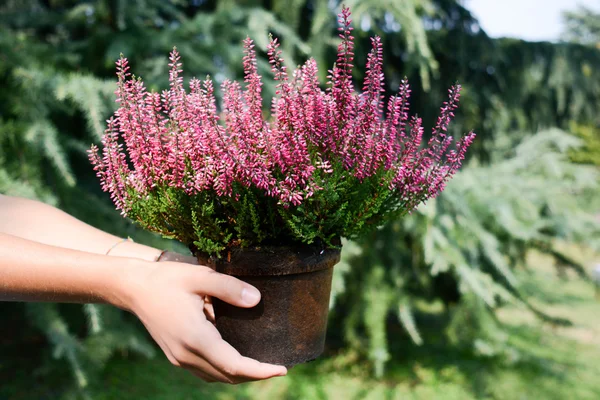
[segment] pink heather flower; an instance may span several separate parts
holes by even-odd
[[[350,10],[344,6],[339,16],[340,41],[336,65],[329,71],[327,90],[321,90],[316,62],[312,59],[289,75],[282,58],[277,39],[271,39],[267,49],[268,58],[277,84],[269,118],[263,114],[262,79],[258,73],[255,46],[250,38],[244,40],[244,82],[225,81],[222,86],[223,104],[221,115],[217,109],[212,80],[191,79],[188,91],[184,86],[180,56],[175,47],[169,56],[169,88],[160,94],[148,92],[140,79],[131,76],[127,59],[122,56],[117,62],[117,101],[120,106],[108,123],[101,153],[94,145],[90,152],[90,159],[105,191],[109,192],[116,205],[125,214],[132,201],[159,188],[175,188],[191,195],[211,190],[218,196],[239,197],[238,187],[253,188],[277,200],[285,207],[296,206],[322,190],[322,183],[332,174],[360,184],[385,185],[399,206],[408,211],[442,191],[446,183],[460,167],[476,134],[470,133],[455,144],[447,129],[460,99],[460,84],[452,87],[429,140],[425,144],[421,118],[409,117],[410,88],[406,79],[401,82],[398,93],[385,106],[382,43],[379,37],[372,38],[372,49],[367,60],[365,80],[360,94],[355,93],[352,77],[354,50]]]
[[[336,64],[333,69],[329,71],[329,78],[330,92],[332,96],[333,112],[332,138],[331,151],[338,156],[342,156],[345,149],[340,147],[344,143],[353,142],[353,132],[348,129],[348,124],[352,124],[355,116],[357,103],[357,98],[354,93],[352,78],[352,73],[354,57],[354,38],[352,35],[350,12],[349,8],[344,7],[339,16],[340,32],[339,36],[342,40],[338,48],[338,55]],[[352,163],[346,158],[345,163],[347,167]]]
[[[354,130],[357,134],[349,137],[344,150],[354,156],[346,163],[350,167],[356,164],[355,176],[360,180],[373,175],[379,164],[384,158],[383,154],[382,137],[383,132],[381,116],[383,109],[383,104],[382,100],[384,91],[382,66],[383,58],[381,41],[379,37],[373,37],[372,42],[373,48],[368,57],[366,75],[363,87],[363,94],[359,101],[361,112],[356,116]]]
[[[122,214],[126,215],[128,209],[127,202],[129,195],[126,190],[127,186],[125,181],[129,179],[130,173],[126,160],[126,157],[123,151],[122,144],[118,143],[118,134],[115,128],[115,122],[112,118],[107,121],[108,127],[102,141],[103,146],[102,153],[102,157],[99,156],[97,146],[92,146],[88,155],[101,182],[102,189],[111,194],[111,198],[116,205],[117,209],[121,210]],[[132,182],[136,186],[138,186],[137,182]]]

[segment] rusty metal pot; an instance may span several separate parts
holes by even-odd
[[[333,267],[340,260],[340,249],[322,249],[304,246],[305,247],[264,247],[252,249],[234,249],[224,258],[218,260],[197,256],[202,265],[209,265],[218,272],[234,276],[256,287],[261,293],[261,302],[256,306],[249,309],[235,307],[217,299],[213,299],[217,327],[223,338],[243,355],[263,362],[282,365],[287,367],[313,360],[323,352],[326,332]]]

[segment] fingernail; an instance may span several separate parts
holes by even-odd
[[[260,292],[255,288],[251,286],[247,286],[249,287],[245,287],[242,291],[242,299],[245,303],[250,305],[254,305],[258,303],[260,299]]]

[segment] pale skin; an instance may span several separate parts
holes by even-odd
[[[0,195],[0,301],[30,301],[96,303],[106,303],[131,312],[139,318],[173,365],[186,369],[207,382],[238,383],[286,375],[286,367],[262,363],[242,356],[222,339],[212,322],[212,308],[205,302],[211,295],[238,307],[253,307],[260,301],[260,293],[256,288],[235,278],[218,273],[205,266],[195,265],[194,257],[169,254],[165,258],[178,261],[155,262],[161,251],[144,245],[128,242],[90,226],[53,207],[34,201]]]

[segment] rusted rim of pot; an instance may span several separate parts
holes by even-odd
[[[237,248],[230,250],[225,258],[217,259],[198,256],[199,263],[210,266],[218,272],[235,276],[278,276],[313,272],[331,268],[340,261],[340,249],[327,249],[304,246],[305,247],[277,246],[261,246],[263,247],[241,249]]]

